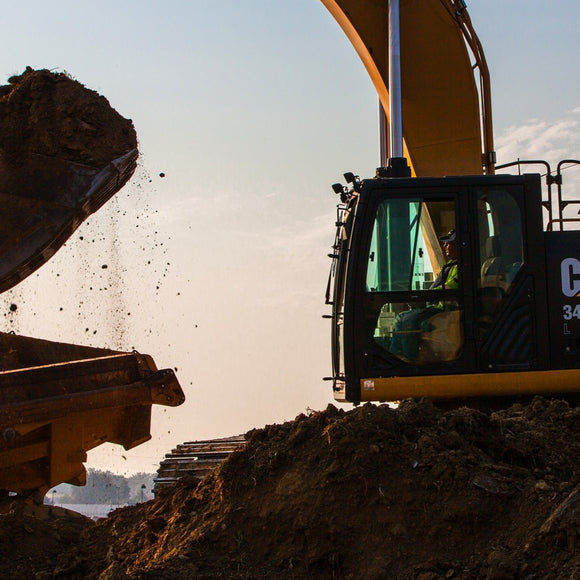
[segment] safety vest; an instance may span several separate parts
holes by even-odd
[[[457,289],[459,286],[459,278],[458,265],[456,260],[453,260],[446,263],[437,277],[430,287],[430,289],[436,289],[441,287],[443,289]]]

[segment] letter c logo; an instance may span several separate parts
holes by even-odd
[[[561,263],[561,273],[562,291],[565,296],[570,297],[574,297],[580,295],[580,260],[573,258],[566,258]]]

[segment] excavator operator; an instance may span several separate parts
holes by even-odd
[[[438,276],[430,287],[430,289],[458,289],[458,268],[457,255],[456,234],[455,230],[451,230],[448,234],[439,238],[443,245],[443,250],[445,255],[448,260],[442,269]]]
[[[390,352],[409,362],[414,362],[417,358],[421,336],[428,328],[431,317],[444,311],[454,309],[453,303],[445,301],[429,305],[424,308],[416,308],[401,312],[396,316],[393,328],[393,333],[389,348]],[[458,269],[456,235],[455,229],[438,238],[443,246],[444,254],[448,260],[437,277],[428,289],[457,289],[459,284],[458,277]]]

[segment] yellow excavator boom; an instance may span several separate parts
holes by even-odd
[[[481,46],[472,26],[463,2],[458,0],[400,0],[401,80],[404,152],[415,176],[463,175],[493,173],[494,158],[489,74]],[[388,120],[389,116],[388,55],[388,0],[321,0],[347,35],[363,62],[372,80]]]

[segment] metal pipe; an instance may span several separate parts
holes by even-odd
[[[549,222],[547,226],[547,231],[552,231],[553,229],[553,225],[554,223],[558,223],[560,227],[560,231],[564,230],[563,229],[563,224],[566,222],[580,222],[580,218],[561,218],[557,219],[554,219]]]
[[[465,2],[461,1],[459,4],[459,9],[454,10],[457,21],[459,24],[466,42],[470,50],[475,61],[474,69],[479,69],[480,81],[480,103],[483,144],[483,165],[487,174],[494,174],[496,161],[494,147],[492,113],[490,74],[481,43],[474,29],[469,15],[465,7]]]
[[[385,113],[384,108],[380,100],[379,101],[379,128],[380,150],[380,167],[386,167],[387,165],[389,154],[389,130],[387,118]]]
[[[562,194],[562,166],[565,164],[569,164],[576,165],[580,164],[580,160],[570,159],[564,159],[559,162],[557,166],[557,173],[556,178],[557,190],[558,212],[558,216],[560,219],[560,229],[562,232],[564,220],[563,215],[564,208],[566,207],[567,203],[563,201]],[[576,218],[572,221],[578,221]]]
[[[550,224],[553,220],[553,210],[552,189],[552,185],[554,181],[550,164],[544,160],[519,160],[512,162],[496,166],[495,171],[514,166],[518,166],[518,170],[521,171],[521,165],[532,165],[537,164],[546,166],[546,180],[548,197],[546,205],[543,201],[544,208],[545,206],[548,211],[548,221]]]
[[[400,29],[399,0],[389,0],[389,86],[390,132],[390,156],[394,158],[403,158],[402,105],[400,43]]]

